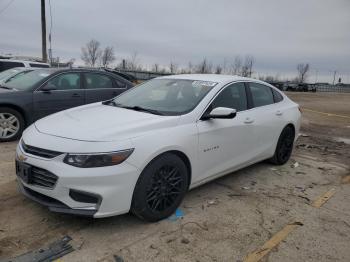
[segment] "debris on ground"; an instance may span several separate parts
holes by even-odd
[[[213,200],[208,200],[207,203],[207,207],[214,205],[217,205],[219,203],[217,199],[211,199]]]
[[[3,260],[3,262],[7,261],[10,262],[29,262],[27,261],[36,262],[45,262],[52,261],[61,257],[75,250],[73,248],[70,244],[67,244],[73,239],[67,235],[60,240],[56,241],[48,246],[47,248],[41,248],[37,250],[29,252],[14,258],[7,260]]]
[[[190,242],[187,238],[183,237],[181,240],[181,243],[185,244],[189,244]]]
[[[124,262],[124,259],[121,257],[117,255],[114,255],[114,258],[115,262]]]
[[[299,167],[299,163],[297,162],[293,163],[291,166],[292,168],[296,168]]]
[[[168,218],[168,220],[173,221],[178,221],[176,220],[181,219],[184,217],[184,213],[181,209],[177,208],[179,209],[176,209],[175,213]]]

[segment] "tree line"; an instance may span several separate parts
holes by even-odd
[[[251,55],[241,56],[237,55],[230,59],[225,58],[221,64],[213,64],[211,61],[204,57],[199,63],[195,64],[190,61],[187,66],[178,66],[175,62],[171,61],[168,66],[161,66],[159,63],[152,64],[151,71],[158,73],[183,74],[191,74],[195,73],[208,74],[210,73],[221,74],[237,75],[245,77],[252,77],[254,72],[255,58]],[[116,59],[113,46],[107,46],[102,49],[99,41],[92,39],[86,45],[81,48],[81,58],[87,66],[94,67],[98,66],[101,67],[107,67],[113,63]],[[115,68],[119,69],[146,71],[140,60],[137,52],[135,52],[129,57],[122,58]],[[304,64],[302,63],[297,65],[297,77],[292,80],[302,83],[306,81],[310,67],[308,63]],[[278,81],[277,77],[266,76],[259,79],[271,82],[276,82]]]

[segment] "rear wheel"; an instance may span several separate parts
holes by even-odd
[[[1,108],[0,109],[0,142],[4,142],[16,140],[20,137],[24,129],[24,125],[25,125],[23,117],[19,112],[11,108],[3,107]]]
[[[187,168],[183,161],[177,156],[169,152],[158,157],[154,160],[143,170],[135,187],[131,209],[134,214],[142,219],[152,222],[158,221],[167,217],[174,213],[176,209],[180,204],[188,188],[189,181]]]
[[[282,165],[286,163],[289,159],[291,155],[293,149],[293,145],[295,136],[295,132],[293,127],[289,126],[286,126],[282,131],[277,144],[274,156],[270,159],[270,162],[277,165]]]

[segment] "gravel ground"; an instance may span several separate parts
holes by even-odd
[[[52,213],[45,208],[25,198],[17,192],[14,164],[14,152],[16,143],[4,143],[0,145],[0,259],[10,258],[44,246],[66,235],[72,236],[75,251],[63,257],[60,261],[116,261],[116,257],[125,261],[243,261],[248,254],[260,248],[288,224],[298,222],[298,226],[260,261],[349,261],[350,253],[350,180],[343,178],[350,175],[350,145],[345,143],[350,139],[350,94],[312,93],[287,93],[290,97],[301,105],[303,109],[302,135],[298,139],[292,158],[286,165],[277,167],[263,162],[225,176],[189,192],[180,208],[184,215],[177,219],[168,219],[152,224],[143,222],[131,215],[126,215],[96,220]],[[319,208],[313,206],[313,202],[330,190],[335,194],[323,205]],[[338,116],[323,114],[322,112],[335,114]]]

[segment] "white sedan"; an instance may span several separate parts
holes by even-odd
[[[273,86],[261,81],[236,76],[214,75],[178,75],[157,78],[144,83],[111,100],[78,107],[57,113],[42,119],[27,128],[17,148],[16,159],[16,170],[20,189],[28,197],[49,207],[52,211],[97,217],[104,217],[122,214],[131,211],[139,217],[148,221],[157,221],[171,215],[179,205],[188,190],[214,179],[260,161],[268,159],[273,163],[280,165],[286,163],[290,157],[300,126],[301,114],[298,105]]]

